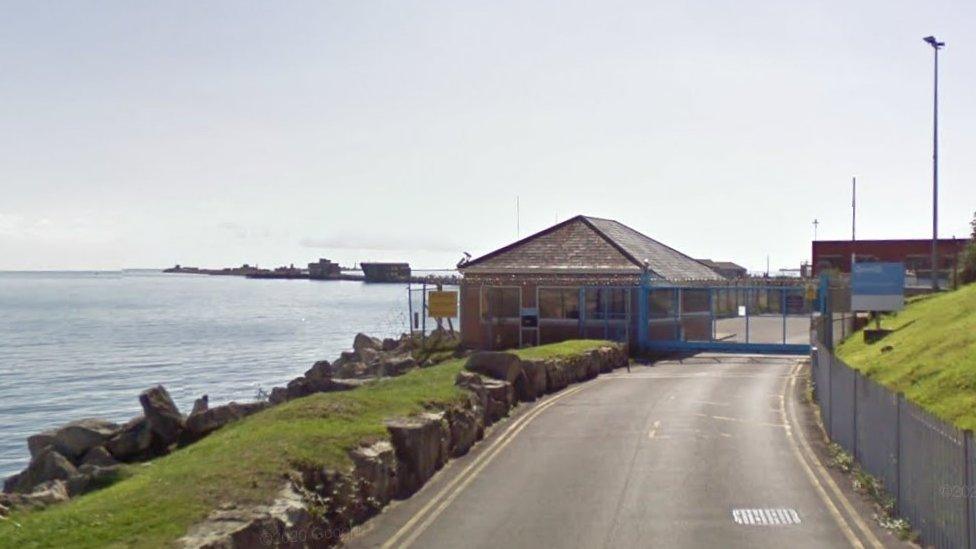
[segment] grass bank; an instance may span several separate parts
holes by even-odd
[[[462,369],[464,360],[453,360],[428,368],[414,370],[402,376],[381,380],[350,392],[322,393],[284,403],[231,425],[193,445],[148,463],[127,466],[128,477],[109,487],[41,511],[16,512],[0,524],[0,547],[151,547],[168,546],[222,503],[255,504],[270,502],[283,485],[284,474],[300,465],[337,469],[351,466],[347,452],[364,441],[388,438],[384,419],[418,413],[430,405],[449,404],[464,397],[454,385],[456,374]],[[516,351],[525,358],[545,358],[583,352],[606,344],[600,341],[574,341]]]
[[[908,304],[905,309],[883,318],[881,326],[895,331],[875,344],[865,344],[859,332],[838,346],[837,353],[844,361],[876,381],[894,390],[904,392],[906,397],[939,417],[965,429],[976,429],[976,284],[972,284],[955,291],[915,300]]]

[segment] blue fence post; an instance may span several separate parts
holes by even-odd
[[[749,318],[750,312],[750,298],[752,290],[750,287],[745,290],[745,327],[746,343],[750,343],[750,322]]]
[[[904,509],[902,495],[902,477],[903,452],[902,445],[902,411],[905,398],[903,392],[897,393],[896,406],[896,471],[897,485],[895,497],[895,502],[896,510],[900,516],[904,514]]]
[[[965,501],[966,533],[966,546],[971,549],[976,548],[976,535],[974,522],[972,501],[973,493],[973,473],[972,469],[973,449],[973,431],[966,429],[963,434],[964,476],[963,494]]]
[[[787,339],[787,307],[786,303],[787,291],[785,287],[781,291],[781,307],[783,318],[783,336],[782,343],[786,345]]]
[[[638,320],[639,324],[638,331],[638,344],[641,352],[646,352],[648,345],[649,317],[648,319],[649,284],[648,275],[645,273],[642,277],[641,284],[638,288]]]

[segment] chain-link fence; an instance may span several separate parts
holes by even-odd
[[[855,457],[864,471],[881,480],[886,490],[895,500],[897,514],[907,519],[920,534],[926,546],[976,548],[976,518],[973,500],[976,495],[973,476],[976,471],[972,432],[961,430],[940,420],[905,399],[903,394],[893,392],[867,378],[832,354],[822,343],[818,342],[813,358],[814,395],[820,407],[824,425],[831,439]]]

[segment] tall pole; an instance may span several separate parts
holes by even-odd
[[[856,241],[856,177],[852,177],[852,229],[851,252],[851,274],[853,274],[854,266],[856,259],[855,245]]]
[[[934,51],[934,62],[933,111],[933,230],[930,273],[933,290],[938,290],[938,254],[937,250],[938,232],[938,51],[946,44],[936,40],[932,35],[922,39],[932,46]]]
[[[938,291],[938,252],[937,248],[938,232],[938,57],[939,47],[934,47],[934,76],[933,99],[933,230],[931,256],[931,267],[932,289]]]

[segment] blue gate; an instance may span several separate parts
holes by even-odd
[[[815,289],[800,285],[707,286],[659,285],[651,283],[641,285],[639,301],[639,344],[644,351],[657,352],[693,352],[704,351],[781,354],[809,354],[811,319],[818,306]]]

